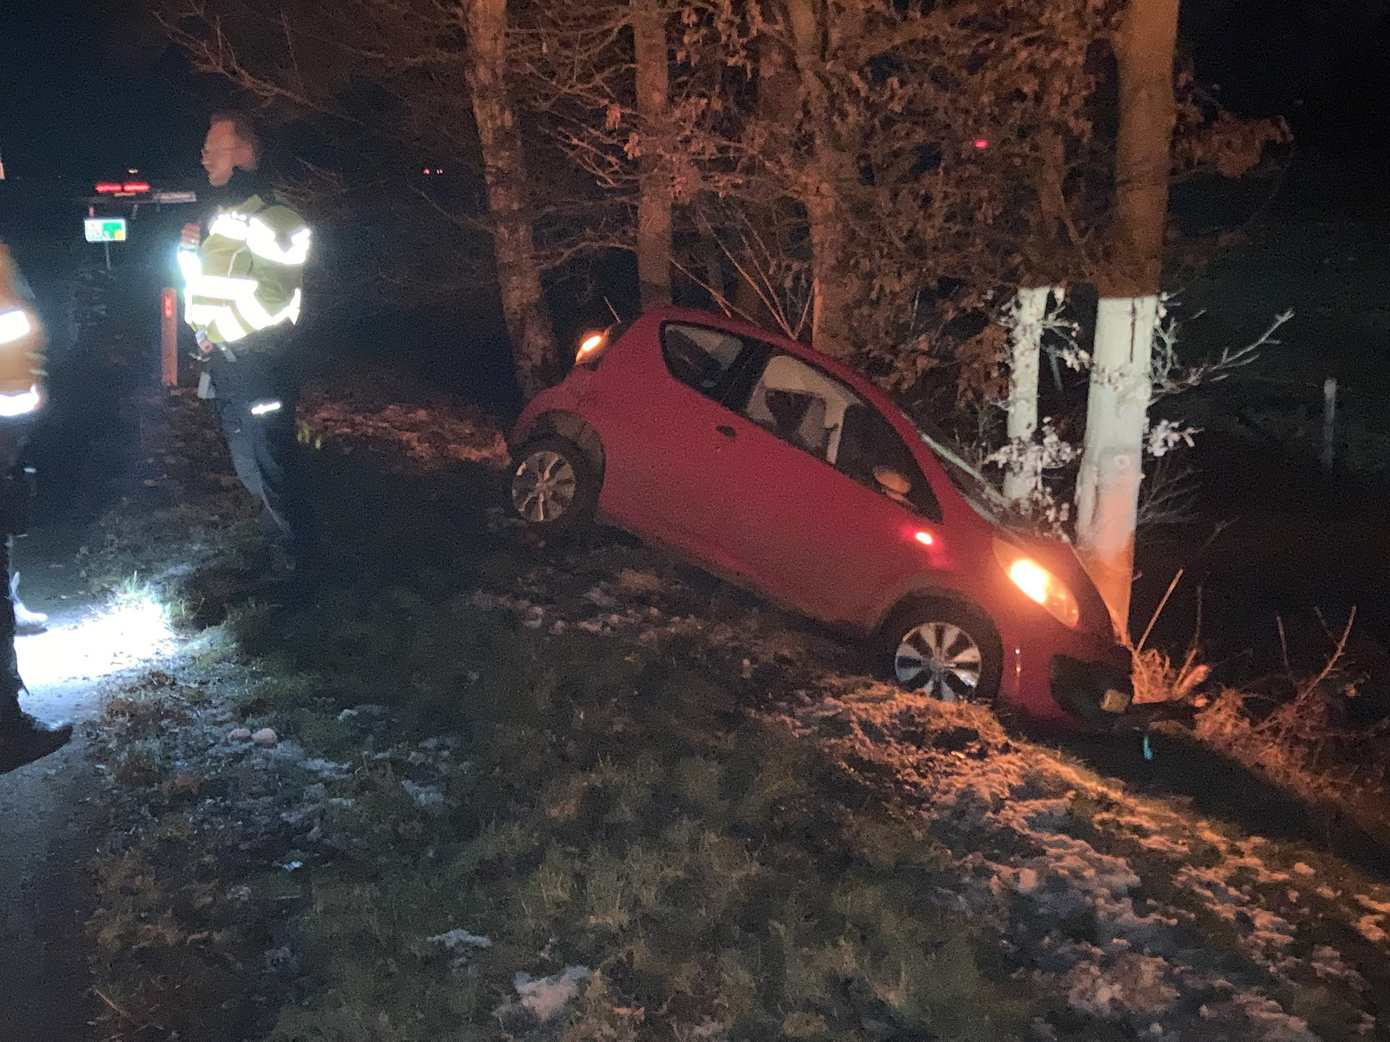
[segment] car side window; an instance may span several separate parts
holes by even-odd
[[[747,346],[741,338],[714,328],[682,323],[670,322],[661,328],[662,355],[668,369],[675,378],[707,396],[718,398],[728,375]]]
[[[854,480],[938,522],[942,516],[939,503],[911,453],[897,432],[879,412],[860,401],[846,409],[835,461],[836,468]]]
[[[813,367],[790,355],[771,350],[761,373],[753,384],[741,411],[750,420],[799,448],[823,460],[833,462],[841,417],[848,403],[857,400],[849,389]]]

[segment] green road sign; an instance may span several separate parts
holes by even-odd
[[[107,242],[124,242],[127,238],[127,223],[125,218],[85,218],[84,223],[85,240],[90,243]]]

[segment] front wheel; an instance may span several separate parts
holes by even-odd
[[[529,443],[519,452],[511,483],[511,500],[517,515],[536,531],[556,533],[574,530],[592,521],[599,494],[599,481],[587,457],[577,445],[563,438],[550,436]]]
[[[944,601],[923,601],[908,606],[896,612],[883,631],[883,648],[891,663],[891,676],[903,688],[919,691],[945,702],[990,703],[998,692],[1003,657],[994,628],[981,616],[967,608]]]

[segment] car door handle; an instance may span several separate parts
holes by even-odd
[[[716,432],[732,440],[736,434],[735,430],[732,426],[722,424],[715,427]]]

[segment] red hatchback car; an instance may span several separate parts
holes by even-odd
[[[513,429],[512,501],[519,515],[536,529],[561,530],[598,518],[683,554],[701,566],[824,623],[877,643],[885,670],[901,684],[949,701],[984,700],[1044,724],[1114,723],[1129,707],[1128,655],[1115,644],[1106,607],[1069,547],[1024,539],[1001,526],[981,503],[977,479],[865,378],[792,340],[704,311],[661,307],[622,327],[585,338],[567,379],[533,398]]]

